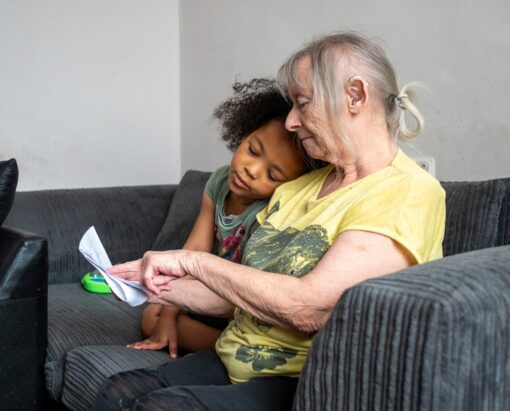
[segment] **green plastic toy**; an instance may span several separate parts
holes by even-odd
[[[107,294],[111,294],[112,292],[109,286],[106,282],[102,274],[95,270],[84,275],[81,281],[83,288],[87,291],[92,293]]]

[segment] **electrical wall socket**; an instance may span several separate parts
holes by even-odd
[[[422,168],[433,176],[435,176],[435,161],[433,157],[418,157],[413,159],[415,160],[414,161]]]

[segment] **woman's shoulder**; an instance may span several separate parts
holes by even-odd
[[[423,169],[411,158],[400,149],[397,155],[391,165],[395,175],[395,180],[400,182],[402,185],[406,185],[410,191],[414,191],[423,195],[437,195],[441,197],[445,197],[445,193],[439,181],[429,173]]]
[[[420,167],[408,156],[403,151],[399,150],[398,154],[389,166],[358,182],[352,191],[353,200],[352,205],[359,205],[365,208],[367,203],[372,203],[376,205],[382,202],[389,204],[391,203],[394,208],[402,209],[408,207],[413,207],[417,204],[423,204],[423,206],[445,203],[445,192],[438,180]]]

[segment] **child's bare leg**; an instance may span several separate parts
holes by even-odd
[[[145,339],[151,336],[154,329],[159,320],[160,314],[163,306],[159,304],[150,304],[143,310],[140,322],[142,334]]]
[[[221,333],[221,330],[209,326],[201,322],[191,318],[182,312],[177,318],[178,340],[178,345],[179,349],[189,352],[194,352],[206,349],[214,349],[215,344]]]

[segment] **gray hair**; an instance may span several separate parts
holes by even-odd
[[[311,61],[311,69],[310,78],[313,90],[313,100],[320,111],[325,114],[337,138],[341,139],[343,143],[349,145],[345,135],[345,123],[339,118],[341,111],[339,106],[344,90],[345,83],[354,76],[361,76],[369,85],[375,96],[385,109],[387,129],[393,139],[411,138],[418,135],[424,124],[424,120],[415,104],[417,83],[410,83],[399,89],[397,83],[394,68],[382,48],[373,41],[358,33],[352,32],[340,32],[327,35],[312,42],[292,55],[279,69],[277,79],[279,86],[284,94],[288,97],[288,83],[301,87],[297,73],[297,67],[300,60],[305,57],[309,57]],[[406,113],[410,114],[414,119],[415,126],[411,128],[406,122]]]

